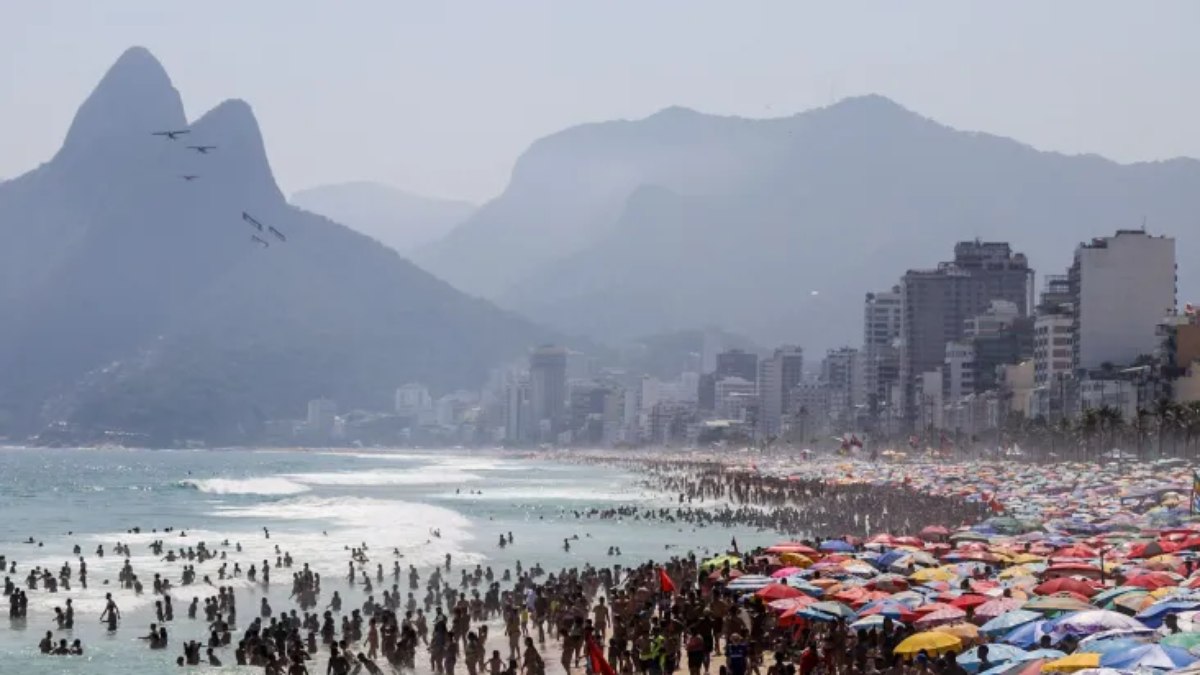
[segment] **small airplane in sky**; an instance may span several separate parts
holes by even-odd
[[[269,247],[269,243],[265,240],[257,236],[252,234],[251,239],[256,243],[261,244],[265,248]]]
[[[170,140],[176,140],[178,136],[182,135],[189,134],[191,130],[169,130],[152,132],[152,135],[165,137]]]
[[[217,146],[213,145],[190,145],[185,147],[189,148],[201,154],[208,154],[209,150],[216,149]]]
[[[200,176],[197,175],[181,175],[180,177],[184,180],[189,182],[194,180]]]

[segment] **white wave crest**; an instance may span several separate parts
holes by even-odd
[[[231,495],[254,495],[275,496],[300,494],[311,490],[308,486],[289,480],[283,477],[261,477],[257,478],[237,479],[214,478],[210,479],[190,479],[181,481],[182,485],[195,488],[201,492],[212,494]]]

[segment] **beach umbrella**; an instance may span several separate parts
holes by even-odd
[[[853,552],[854,547],[846,541],[838,539],[830,539],[822,542],[818,547],[821,551],[834,552]]]
[[[1183,649],[1194,652],[1197,647],[1200,647],[1200,633],[1194,632],[1190,632],[1184,633],[1182,632],[1165,636],[1160,640],[1160,644]]]
[[[1137,592],[1123,594],[1110,602],[1103,605],[1107,609],[1119,610],[1130,614],[1136,614],[1146,607],[1150,606],[1156,601],[1149,593],[1144,590]]]
[[[949,582],[956,578],[956,575],[951,571],[945,568],[939,567],[931,567],[918,570],[909,576],[909,580],[921,583],[925,583],[933,581],[938,581]]]
[[[980,623],[984,623],[1004,614],[1008,613],[1020,607],[1022,602],[1014,598],[1008,598],[1002,597],[988,600],[975,608],[973,614],[973,619]]]
[[[1051,634],[1054,627],[1054,621],[1044,619],[1021,624],[1003,636],[1000,641],[1004,643],[1025,648],[1033,647],[1039,643],[1042,636]]]
[[[875,577],[867,582],[867,587],[887,592],[896,592],[906,590],[909,586],[908,580],[902,576],[896,574],[886,573]]]
[[[767,607],[780,613],[795,609],[800,609],[811,604],[817,600],[804,595],[799,596],[774,600],[767,603]]]
[[[786,618],[794,616],[803,618],[811,621],[831,623],[837,621],[839,617],[814,609],[810,606],[784,614],[782,618]]]
[[[768,601],[799,597],[804,596],[804,593],[798,589],[781,583],[771,583],[755,591],[754,595]]]
[[[814,562],[811,558],[803,554],[796,552],[783,552],[779,557],[781,563],[802,569],[807,568],[812,566]]]
[[[979,675],[1039,675],[1043,665],[1047,662],[1043,659],[1021,659],[1015,661],[1004,663],[983,672]]]
[[[1146,591],[1140,587],[1132,586],[1119,586],[1114,588],[1103,590],[1090,598],[1091,602],[1098,606],[1102,606],[1122,595],[1133,592],[1142,593]]]
[[[962,620],[966,617],[966,612],[953,606],[931,612],[926,613],[914,622],[914,626],[921,629],[928,629],[936,626],[958,622]]]
[[[1200,609],[1200,599],[1173,599],[1155,603],[1145,608],[1134,617],[1150,628],[1157,628],[1162,625],[1167,615]]]
[[[1079,641],[1078,646],[1081,650],[1089,645],[1099,642],[1109,640],[1135,639],[1143,642],[1152,640],[1157,635],[1154,630],[1147,628],[1142,628],[1138,629],[1115,629],[1097,632],[1085,637]]]
[[[1122,637],[1106,640],[1091,642],[1086,645],[1079,646],[1076,651],[1083,652],[1097,653],[1102,655],[1115,650],[1126,650],[1146,643],[1134,637]]]
[[[1126,579],[1125,585],[1142,587],[1150,590],[1154,590],[1165,587],[1177,586],[1183,580],[1176,575],[1165,572],[1149,572],[1144,574],[1139,575]]]
[[[1022,659],[1028,653],[1020,648],[1002,644],[988,645],[987,656],[989,663],[995,665]],[[956,658],[958,664],[969,673],[977,673],[982,665],[978,652],[980,647],[975,647],[959,654]]]
[[[981,626],[981,632],[993,636],[1009,633],[1020,626],[1040,620],[1044,617],[1040,613],[1017,609],[995,617]]]
[[[947,537],[950,533],[946,527],[938,525],[931,525],[922,529],[919,533],[921,537],[926,539],[935,540]]]
[[[1061,658],[1067,655],[1066,653],[1060,650],[1044,648],[1039,648],[1041,649],[1032,650],[1027,653],[1024,659],[1037,659],[1052,660]]]
[[[818,551],[807,545],[797,542],[783,542],[771,546],[765,549],[766,552],[775,554],[794,553],[800,554],[810,558],[819,555]]]
[[[953,635],[963,641],[964,644],[973,644],[978,641],[980,632],[979,628],[972,624],[961,622],[937,627],[936,630]]]
[[[927,631],[925,632],[917,633],[901,641],[893,650],[895,654],[910,659],[919,653],[923,651],[932,656],[951,651],[960,651],[963,641],[952,635],[937,631]]]
[[[1022,609],[1045,612],[1059,612],[1084,611],[1093,608],[1088,603],[1075,598],[1052,595],[1036,597],[1022,604]]]
[[[1070,673],[1089,668],[1097,668],[1100,664],[1101,658],[1099,654],[1078,652],[1046,663],[1042,667],[1042,672],[1061,672]]]
[[[720,568],[727,564],[731,567],[741,563],[741,557],[728,554],[723,554],[707,560],[700,564],[700,569],[705,570]]]
[[[812,609],[844,619],[851,620],[857,618],[857,613],[848,606],[840,602],[832,601],[822,601],[809,605]]]
[[[1036,594],[1041,595],[1051,595],[1065,591],[1078,594],[1086,598],[1096,594],[1097,590],[1093,585],[1083,580],[1070,577],[1059,577],[1044,582],[1033,589]]]
[[[770,577],[776,579],[787,577],[802,571],[799,567],[783,567],[770,574]]]
[[[1000,572],[998,579],[1010,579],[1020,577],[1031,577],[1036,576],[1036,572],[1030,567],[1024,564],[1019,564],[1007,568]]]
[[[1120,650],[1109,652],[1101,656],[1100,662],[1101,666],[1125,670],[1132,670],[1142,668],[1164,669],[1168,670],[1187,666],[1195,662],[1196,658],[1190,655],[1186,649],[1158,644],[1145,644],[1126,650]]]
[[[1147,627],[1135,619],[1120,613],[1107,610],[1094,609],[1066,615],[1057,620],[1054,631],[1056,635],[1069,635],[1079,636],[1088,635],[1102,631],[1117,629],[1139,629]]]
[[[887,619],[892,618],[894,625],[902,627],[903,623],[893,618],[883,614],[872,614],[859,619],[848,625],[855,630],[868,630],[874,628],[881,629]]]
[[[969,608],[978,607],[993,601],[992,599],[982,595],[974,594],[964,594],[950,600],[950,605],[964,610]]]

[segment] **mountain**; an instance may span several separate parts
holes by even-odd
[[[159,444],[188,438],[227,443],[251,439],[266,419],[303,417],[306,400],[328,395],[345,408],[387,409],[396,386],[415,379],[437,392],[479,385],[489,368],[555,336],[487,302],[463,295],[381,244],[336,223],[287,204],[274,181],[252,109],[243,101],[228,100],[189,124],[168,75],[148,51],[135,47],[121,56],[79,110],[58,154],[41,166],[0,186],[0,383],[0,435],[28,433],[54,422],[86,430],[115,429],[144,435]],[[269,249],[254,244],[243,211],[286,234],[287,242],[270,239]],[[191,133],[174,141],[151,135],[154,130],[187,128]],[[218,146],[205,156],[184,148],[195,143]]]
[[[507,189],[443,239],[415,256],[418,263],[452,284],[563,330],[616,339],[716,324],[741,332],[762,345],[797,342],[813,351],[861,340],[861,303],[865,292],[890,288],[907,269],[931,267],[951,256],[954,241],[977,238],[1009,241],[1028,256],[1040,275],[1062,273],[1079,241],[1146,223],[1149,231],[1177,236],[1179,261],[1195,260],[1200,249],[1194,226],[1200,209],[1200,161],[1185,159],[1122,165],[1094,155],[1070,156],[1038,150],[1009,139],[948,128],[878,96],[866,96],[780,119],[754,120],[712,116],[674,107],[641,120],[580,125],[538,141],[519,159]],[[1200,293],[1200,266],[1180,265],[1180,297]]]
[[[329,218],[377,240],[404,255],[419,247],[429,244],[441,238],[469,216],[477,207],[466,202],[428,198],[409,194],[391,186],[372,182],[349,182],[315,187],[292,194],[291,203],[303,209]]]

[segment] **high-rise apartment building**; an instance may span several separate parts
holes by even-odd
[[[1105,364],[1128,365],[1140,356],[1154,354],[1159,344],[1157,328],[1164,316],[1174,313],[1176,305],[1176,274],[1175,243],[1174,238],[1148,235],[1144,230],[1119,230],[1114,236],[1095,239],[1078,247],[1069,274],[1072,297],[1074,338],[1073,349],[1073,366],[1076,371],[1097,369]]]
[[[947,343],[963,340],[967,320],[987,310],[992,300],[1004,300],[1014,304],[1020,316],[1028,315],[1031,303],[1033,272],[1023,254],[1013,253],[1008,243],[971,241],[956,243],[954,261],[941,263],[933,270],[910,270],[902,279],[903,311],[900,371],[904,412],[911,425],[916,422],[920,414],[917,396],[918,380],[925,374],[941,367],[945,361]]]
[[[553,441],[564,428],[566,421],[565,411],[567,394],[566,383],[567,351],[561,347],[547,345],[537,348],[530,357],[530,406],[533,426],[538,431],[539,441]],[[549,432],[550,438],[541,437],[544,432]]]
[[[803,371],[803,350],[795,346],[786,346],[775,350],[773,355],[762,360],[759,365],[758,387],[760,412],[759,417],[760,432],[766,435],[778,435],[782,429],[784,419],[797,413],[792,404],[792,391],[802,381]]]

